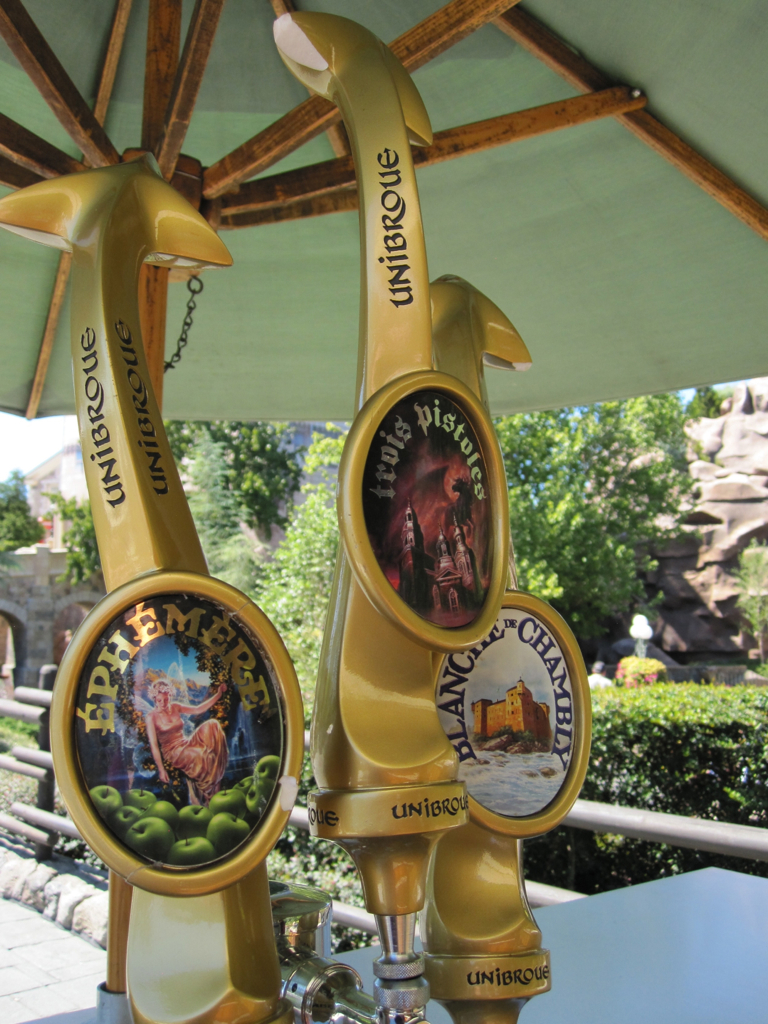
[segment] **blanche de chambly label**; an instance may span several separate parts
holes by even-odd
[[[444,659],[437,682],[436,699],[441,723],[460,760],[459,778],[466,782],[469,794],[490,811],[512,818],[532,815],[544,809],[556,797],[565,780],[571,760],[574,737],[573,691],[568,669],[562,650],[548,628],[532,613],[503,607],[493,629],[483,642],[470,651],[452,654]]]

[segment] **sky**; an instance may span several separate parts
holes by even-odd
[[[15,468],[26,474],[63,448],[65,437],[73,435],[75,429],[76,417],[46,417],[30,421],[19,416],[0,412],[0,481],[4,481]]]
[[[26,474],[38,466],[47,459],[61,450],[66,438],[76,436],[76,417],[70,416],[46,417],[30,421],[18,416],[0,412],[0,481],[4,481],[15,468]],[[680,392],[681,399],[686,403],[692,396],[695,389],[687,389]]]

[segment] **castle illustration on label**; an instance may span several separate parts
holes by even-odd
[[[531,691],[521,677],[515,685],[508,689],[504,699],[497,701],[482,698],[472,703],[471,707],[474,717],[474,735],[481,739],[489,738],[504,728],[510,729],[514,734],[530,733],[535,741],[551,744],[552,736],[549,704],[535,700]]]

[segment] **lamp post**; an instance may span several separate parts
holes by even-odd
[[[653,630],[645,615],[637,614],[633,618],[629,632],[631,637],[635,640],[635,656],[639,658],[645,658],[647,651],[647,642],[652,638]]]

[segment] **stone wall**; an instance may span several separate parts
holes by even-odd
[[[65,630],[74,628],[88,611],[104,594],[103,584],[91,583],[72,586],[57,579],[65,572],[66,552],[62,549],[51,549],[43,544],[28,548],[22,548],[13,554],[14,565],[0,577],[0,614],[12,628],[15,666],[11,673],[14,685],[37,686],[39,667],[59,661],[63,651],[62,636]]]
[[[695,420],[688,425],[690,472],[696,483],[696,502],[688,517],[684,536],[656,554],[660,568],[648,581],[663,592],[664,598],[655,626],[654,641],[679,660],[700,660],[702,655],[746,654],[754,645],[754,638],[745,633],[736,605],[738,594],[734,574],[740,554],[753,538],[764,543],[768,538],[768,376],[737,386],[733,397],[725,400],[719,417]]]

